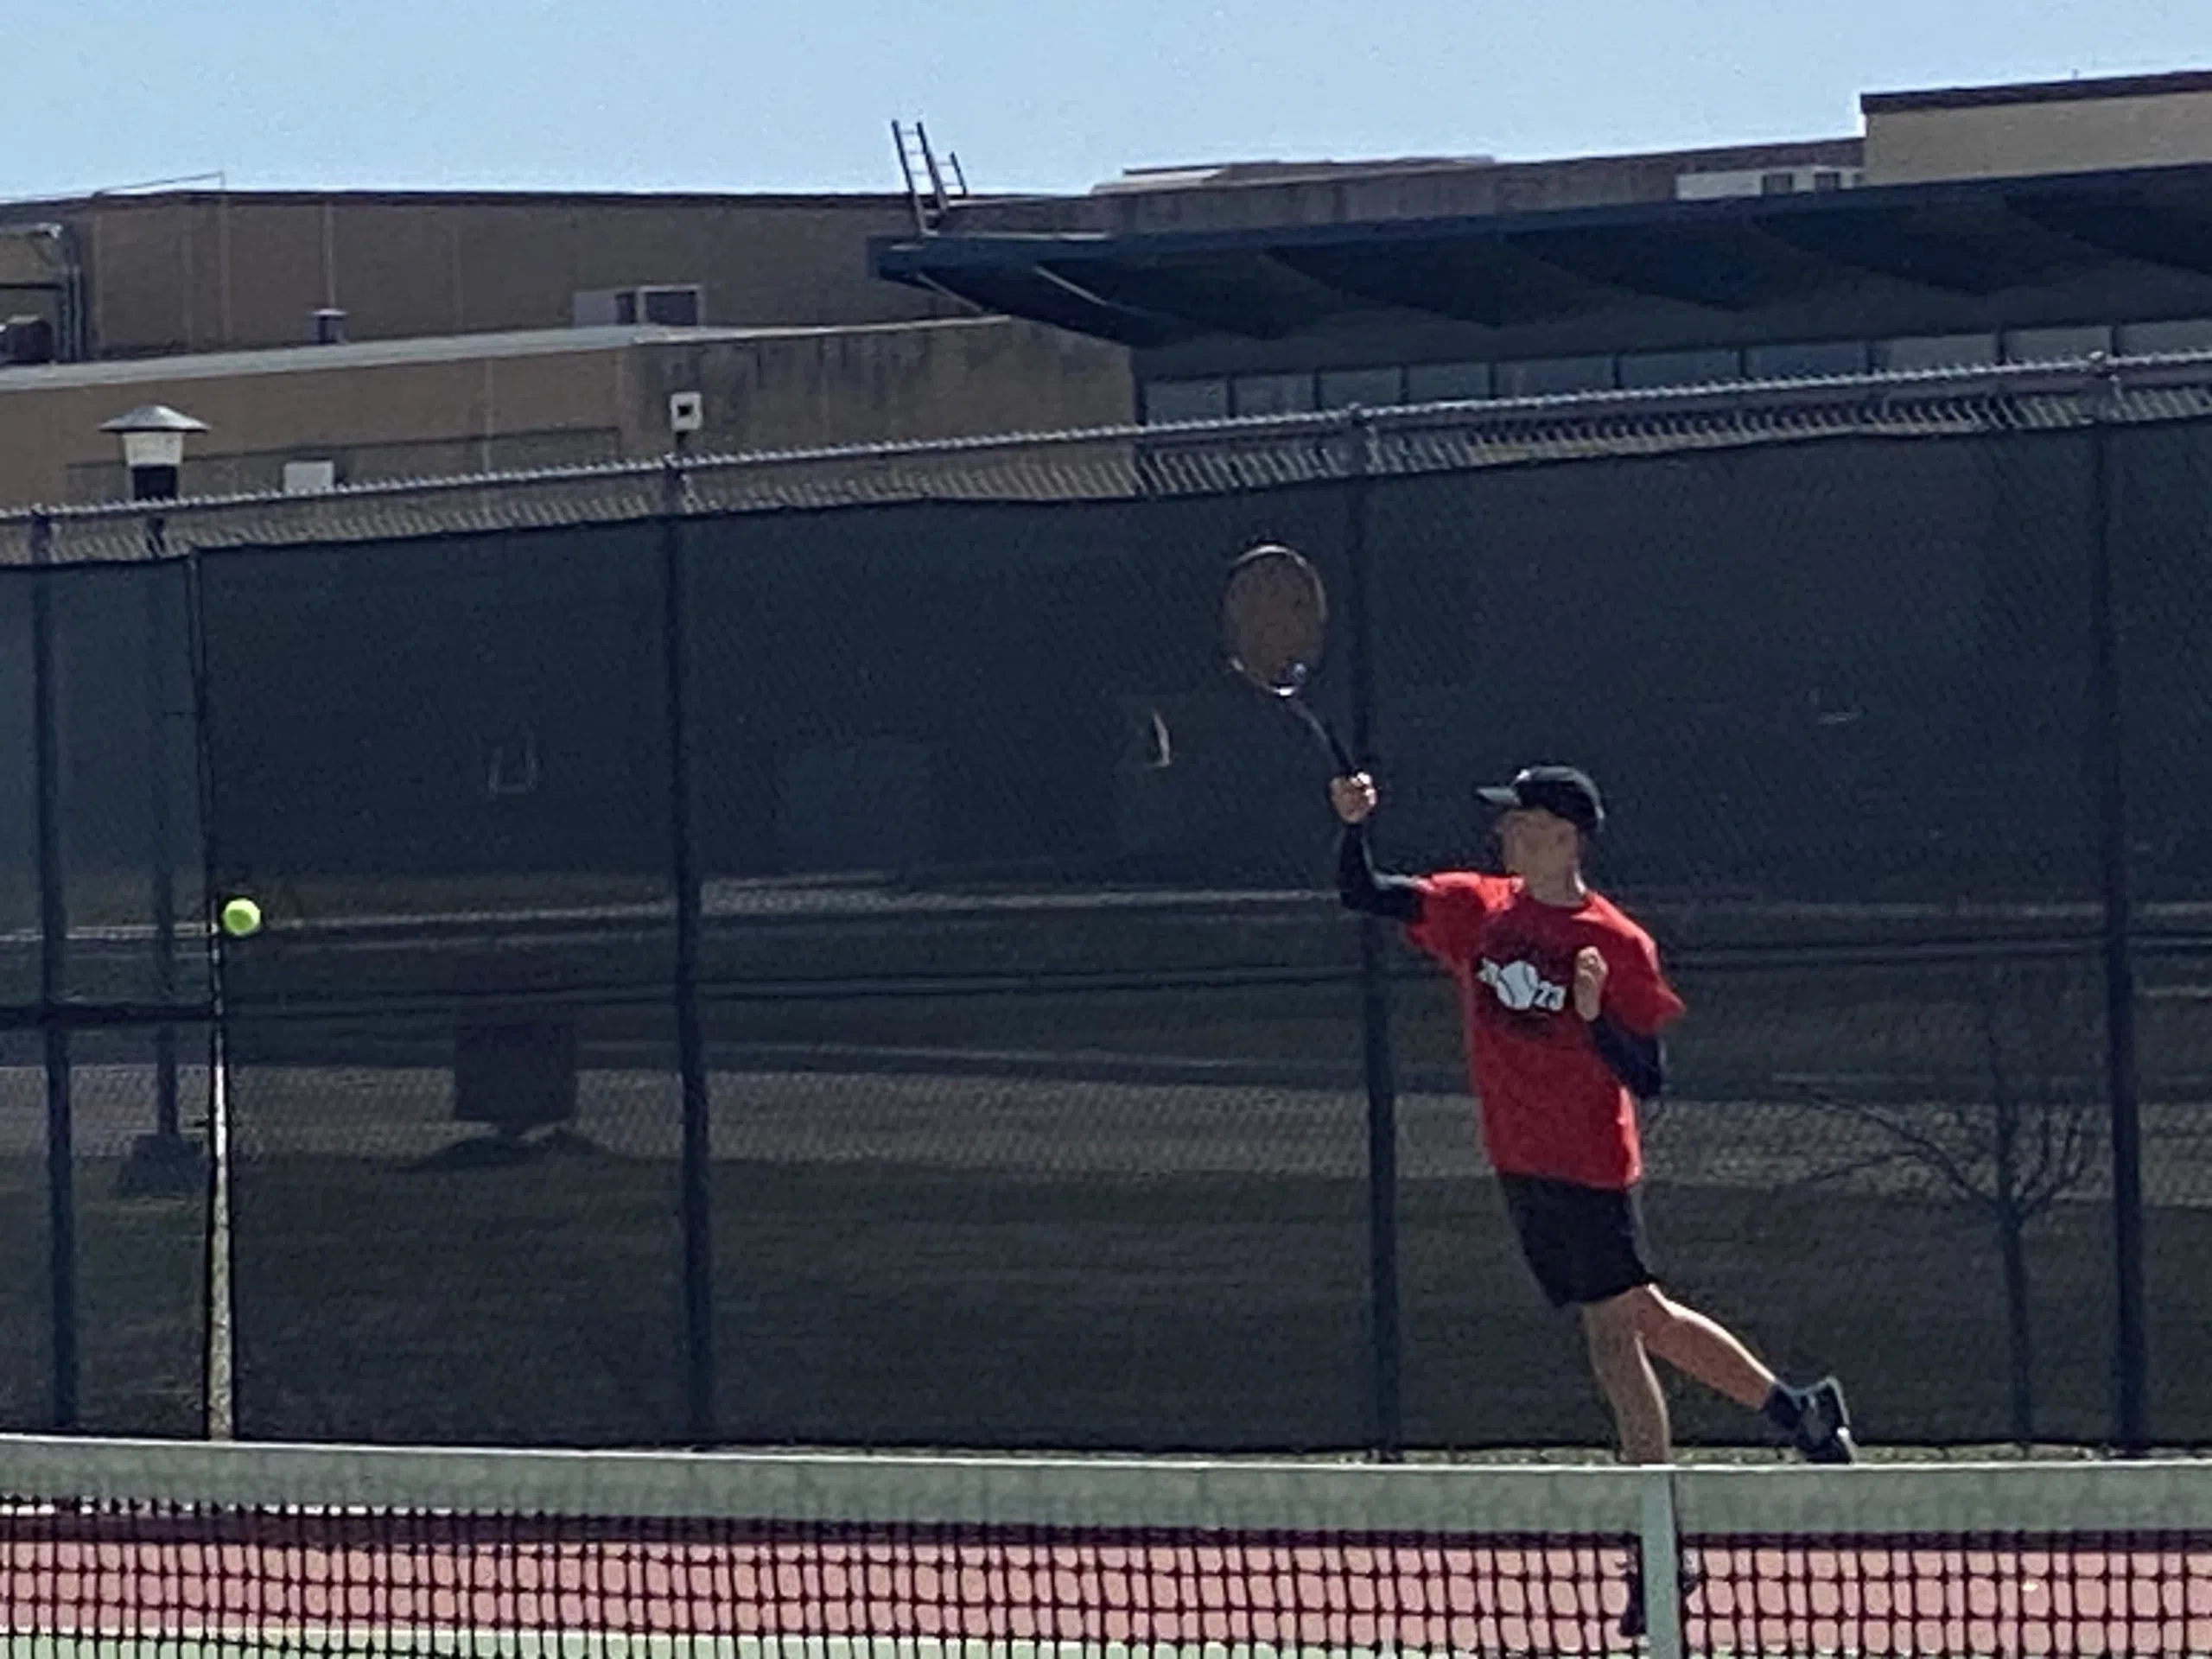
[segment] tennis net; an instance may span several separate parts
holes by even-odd
[[[2212,1653],[2212,1464],[1643,1470],[727,1454],[626,1454],[77,1441],[0,1439],[0,1589],[10,1655],[73,1659],[226,1654],[791,1656],[791,1659],[1061,1659],[1061,1656],[1286,1656],[1688,1653],[2056,1655]],[[1647,1637],[1634,1635],[1642,1567],[1673,1560],[1681,1577],[1653,1573]]]

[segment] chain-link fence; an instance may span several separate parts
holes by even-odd
[[[0,572],[0,1181],[7,1185],[6,1288],[0,1323],[10,1356],[0,1373],[0,1419],[15,1427],[58,1424],[111,1433],[194,1433],[202,1426],[204,1265],[208,1229],[207,1141],[213,1082],[202,826],[185,564],[170,563]]]
[[[1488,857],[1469,787],[1540,759],[1589,766],[1616,808],[1596,876],[1652,926],[1689,1001],[1668,1097],[1648,1109],[1649,1209],[1664,1280],[1791,1371],[1841,1370],[1875,1441],[2211,1440],[2212,901],[2212,693],[2194,575],[2212,511],[2212,365],[2172,360],[1411,410],[611,471],[0,520],[0,716],[7,759],[5,1099],[22,1180],[8,1417],[168,1429],[190,1413],[202,1306],[226,1318],[238,1432],[262,1436],[602,1444],[696,1441],[1303,1449],[1591,1444],[1607,1432],[1574,1332],[1528,1282],[1477,1143],[1451,984],[1334,903],[1333,829],[1310,739],[1224,671],[1216,622],[1227,563],[1261,539],[1298,546],[1324,571],[1340,615],[1315,691],[1382,779],[1381,859],[1417,871]],[[252,894],[266,925],[210,957],[209,897]],[[210,1211],[199,1151],[220,1082],[228,1201]],[[99,1359],[144,1345],[165,1384],[111,1388]],[[1732,1410],[1684,1395],[1688,1438],[1743,1439]],[[199,1293],[201,1223],[232,1268],[227,1299]]]

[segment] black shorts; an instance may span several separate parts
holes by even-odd
[[[1526,1259],[1543,1293],[1555,1307],[1601,1302],[1656,1279],[1647,1262],[1639,1196],[1636,1189],[1611,1190],[1524,1175],[1500,1174],[1499,1182]]]

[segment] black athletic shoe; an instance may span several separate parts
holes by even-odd
[[[1857,1460],[1847,1406],[1840,1381],[1830,1376],[1796,1393],[1801,1416],[1792,1438],[1796,1447],[1808,1463],[1847,1465]]]
[[[1628,1599],[1617,1627],[1621,1637],[1631,1638],[1645,1636],[1647,1622],[1643,1580],[1640,1564],[1631,1564],[1628,1576]],[[1678,1578],[1679,1591],[1684,1604],[1702,1586],[1704,1577],[1701,1567],[1684,1558],[1680,1567]]]

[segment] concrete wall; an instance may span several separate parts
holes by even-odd
[[[1134,419],[1134,389],[1126,352],[1023,321],[981,320],[753,335],[664,334],[613,346],[561,334],[535,343],[558,349],[492,351],[360,364],[345,346],[131,365],[64,365],[0,372],[0,505],[118,499],[129,493],[114,440],[99,424],[137,404],[168,403],[209,423],[189,449],[183,485],[192,495],[277,489],[286,460],[332,459],[346,482],[646,458],[666,452],[668,393],[702,391],[708,426],[691,445],[698,454],[1115,424]]]
[[[1220,182],[1135,188],[1115,188],[1085,196],[977,202],[954,209],[944,227],[949,232],[1091,230],[1121,233],[1224,229],[1545,211],[1674,200],[1676,179],[1684,172],[1728,172],[1788,166],[1858,166],[1861,141],[1847,138],[1796,143],[1521,163],[1441,162],[1225,172]]]
[[[1868,185],[1993,176],[2028,176],[2212,161],[2212,90],[2190,90],[2136,95],[1951,103],[1937,93],[1918,105],[1909,99],[1866,100],[1866,164]]]
[[[310,340],[313,312],[328,305],[346,310],[349,338],[372,340],[567,327],[576,291],[649,284],[702,284],[705,324],[720,327],[836,326],[956,315],[951,304],[870,276],[866,239],[911,227],[906,203],[893,197],[557,197],[313,195],[182,193],[41,206],[29,212],[71,224],[86,267],[92,353],[104,359],[291,345]]]
[[[744,341],[672,341],[639,350],[626,365],[623,426],[626,454],[652,456],[665,450],[667,395],[695,390],[703,394],[706,431],[691,445],[695,452],[737,452],[1003,433],[1061,431],[1133,422],[1136,407],[1128,353],[1118,346],[1033,323],[992,319],[925,326],[807,332]]]

